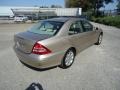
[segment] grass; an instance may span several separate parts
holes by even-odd
[[[97,18],[93,17],[92,20],[93,21],[99,23],[101,23],[107,25],[114,26],[120,28],[120,16],[108,16],[104,17],[101,17]]]

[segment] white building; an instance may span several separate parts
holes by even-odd
[[[14,15],[15,16],[20,15],[24,15],[30,17],[43,17],[48,16],[46,17],[57,16],[80,16],[82,13],[82,9],[80,8],[47,8],[33,7],[0,7],[0,16],[13,16]]]
[[[0,17],[13,17],[14,15],[11,9],[11,7],[5,6],[0,6]]]

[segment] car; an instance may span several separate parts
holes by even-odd
[[[14,17],[14,22],[26,22],[28,19],[28,17],[21,15],[17,16]]]
[[[14,43],[15,41],[14,49],[16,53],[16,54],[20,61],[27,65],[38,69],[42,69],[51,67],[55,66],[59,66],[64,69],[66,69],[70,67],[73,63],[77,54],[88,47],[94,44],[99,45],[100,45],[102,41],[103,33],[102,29],[99,28],[92,25],[91,22],[88,21],[84,19],[78,18],[53,18],[51,19],[41,20],[31,28],[28,30],[24,32],[19,33],[15,35],[14,36]]]

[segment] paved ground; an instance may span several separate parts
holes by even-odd
[[[65,70],[60,68],[54,68],[49,70],[43,71],[36,71],[28,68],[21,64],[15,54],[12,48],[13,44],[13,35],[18,32],[23,31],[30,26],[32,25],[30,24],[1,24],[0,27],[0,90],[25,90],[33,83],[40,83],[35,85],[39,86],[41,89],[39,90],[120,90],[120,29],[118,29],[114,27],[106,26],[93,23],[97,26],[101,27],[104,31],[104,38],[102,43],[99,47],[94,45],[90,47],[82,52],[76,57],[75,62],[72,66],[71,68]],[[35,89],[31,89],[29,90],[33,90]]]
[[[7,20],[3,19],[2,21],[0,18],[0,24],[7,24],[14,23],[14,21],[12,20]]]

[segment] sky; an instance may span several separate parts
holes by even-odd
[[[104,8],[101,9],[108,10],[113,10],[117,8],[116,5],[117,7],[117,0],[113,0],[113,3],[109,3],[107,6],[106,4]]]
[[[50,6],[54,4],[55,5],[62,5],[60,6],[64,7],[64,0],[0,0],[0,6]],[[111,3],[107,5],[105,5],[105,8],[101,8],[107,10],[111,10],[115,9],[117,4],[116,0],[113,0],[114,2],[115,3]]]
[[[55,5],[59,5],[64,6],[64,0],[0,0],[0,6],[50,6],[54,4]]]

